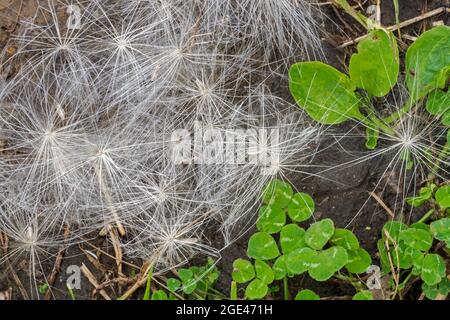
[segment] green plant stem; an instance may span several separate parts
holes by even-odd
[[[193,292],[190,295],[194,297],[198,300],[205,300],[205,298],[201,295],[201,291],[200,294],[198,290]]]
[[[76,300],[73,290],[70,285],[67,284],[67,288],[69,293],[69,295],[74,302]]]
[[[233,300],[237,300],[237,283],[234,281],[233,280],[231,284],[230,295],[230,299]]]
[[[383,119],[383,122],[388,125],[391,124],[402,117],[404,115],[410,111],[415,104],[415,101],[411,98],[407,100],[407,101],[398,111]]]
[[[393,0],[394,9],[395,13],[395,17],[397,28],[398,36],[401,40],[401,28],[399,27],[400,23],[399,13],[400,15],[399,9],[399,5],[398,0]]]
[[[368,18],[354,9],[347,1],[348,0],[334,0],[333,2],[342,8],[346,13],[350,15],[362,25],[365,29],[369,30]]]
[[[375,125],[388,135],[392,135],[391,136],[395,135],[395,131],[392,129],[381,120],[376,117],[377,116],[371,115],[369,118]]]
[[[289,290],[288,283],[288,279],[286,275],[283,279],[283,286],[284,296],[284,300],[290,300]]]
[[[435,209],[433,209],[429,210],[424,216],[423,215],[421,219],[416,222],[418,223],[423,223],[430,218],[435,211]]]
[[[146,288],[144,293],[143,300],[150,300],[151,296],[151,285],[152,273],[152,269],[150,269],[150,270],[147,277]]]
[[[403,288],[412,276],[413,275],[412,271],[410,272],[409,272],[407,276],[402,282],[399,286],[401,288]]]
[[[334,277],[340,280],[342,280],[350,283],[356,290],[357,291],[361,291],[364,289],[360,282],[349,276],[346,276],[340,273],[336,274],[335,273]]]
[[[379,119],[376,115],[376,111],[373,106],[371,101],[372,97],[368,95],[364,100],[365,100],[365,102],[363,106],[364,109],[368,115],[367,117],[363,117],[361,114],[361,117],[356,119],[358,120],[365,124],[368,128],[374,131],[378,131],[378,129],[380,129],[388,135],[395,135],[395,131],[388,126],[384,121]]]
[[[391,298],[394,299],[398,294],[401,301],[402,299],[403,301],[402,292],[402,291],[404,287],[409,280],[413,274],[411,270],[406,277],[401,283],[396,286],[393,297]]]
[[[388,126],[383,120],[381,120],[375,116],[376,112],[376,111],[373,107],[371,101],[371,97],[367,97],[363,106],[368,115],[369,116],[365,116],[361,114],[357,115],[359,116],[354,116],[354,118],[362,123],[369,128],[375,131],[379,131],[377,130],[380,129],[388,135],[395,135],[395,131]]]
[[[222,300],[226,300],[229,298],[226,296],[221,292],[211,287],[209,287],[209,293],[207,294],[211,295],[213,294],[215,298],[220,298]],[[236,293],[237,295],[237,292]]]
[[[381,120],[376,117],[376,116],[372,115],[371,116],[365,117],[364,116],[360,117],[355,117],[355,119],[359,121],[365,125],[366,127],[371,129],[377,132],[380,128],[385,134],[392,136],[396,135],[395,134],[395,131],[392,129]]]

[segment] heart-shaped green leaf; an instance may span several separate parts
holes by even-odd
[[[277,280],[283,279],[287,274],[288,273],[285,261],[286,257],[287,256],[279,256],[275,261],[272,267],[272,269],[274,273],[274,279]]]
[[[450,218],[444,218],[439,220],[435,221],[430,224],[430,229],[435,239],[445,242],[447,247],[450,248]]]
[[[189,269],[182,268],[178,270],[178,274],[179,278],[183,281],[181,282],[185,283],[189,282],[193,279],[194,275],[193,271],[190,269]]]
[[[324,257],[330,262],[333,267],[335,271],[337,271],[341,269],[349,262],[347,250],[339,246],[334,246],[322,251],[320,254]]]
[[[404,230],[408,229],[408,226],[398,221],[389,221],[383,226],[382,231],[382,240],[387,239],[390,244],[394,242],[398,242],[399,235],[402,230]]]
[[[319,250],[323,248],[327,242],[331,239],[333,235],[335,230],[333,221],[330,219],[325,219],[312,224],[305,234],[305,241],[308,246],[316,250]]]
[[[360,101],[354,92],[356,88],[347,76],[336,69],[326,64],[319,62],[301,62],[293,65],[289,71],[289,85],[290,91],[297,104],[307,112],[314,120],[323,124],[339,124],[351,118],[357,118],[361,119],[362,116],[359,110]]]
[[[167,288],[172,292],[176,292],[181,286],[181,282],[177,279],[173,278],[169,278],[167,281]]]
[[[391,257],[393,265],[402,269],[408,269],[412,267],[414,262],[418,256],[422,255],[422,252],[420,250],[407,246],[403,241],[396,247],[391,247]]]
[[[287,207],[291,200],[293,193],[292,187],[287,183],[283,181],[277,179],[268,183],[268,184],[264,189],[262,194],[263,202],[266,204],[276,206],[282,208]]]
[[[353,251],[348,251],[348,257],[349,261],[345,266],[347,270],[351,273],[359,274],[360,273],[365,273],[372,263],[372,259],[367,251],[361,248],[359,248]]]
[[[258,279],[254,279],[247,287],[245,291],[245,296],[250,299],[261,299],[265,297],[267,295],[268,291],[268,286],[262,280]]]
[[[422,272],[422,267],[423,261],[425,257],[425,255],[421,255],[417,257],[416,257],[414,261],[413,260],[413,265],[412,274],[416,276],[420,276]]]
[[[441,208],[444,209],[450,208],[450,185],[445,185],[438,188],[438,189],[435,194],[435,197],[436,201]]]
[[[257,221],[256,225],[259,231],[263,231],[271,234],[280,232],[280,231],[286,222],[286,215],[284,211],[280,208],[276,206],[262,206],[259,211],[259,217]]]
[[[366,290],[357,293],[353,296],[352,300],[374,300],[374,298],[372,292]]]
[[[288,214],[292,221],[299,222],[305,221],[309,219],[314,212],[315,208],[315,203],[311,196],[305,193],[295,193],[293,196],[291,201],[288,207]]]
[[[281,229],[280,236],[280,243],[282,251],[285,255],[299,248],[305,247],[306,245],[304,238],[305,234],[305,230],[301,228],[295,224],[288,224]]]
[[[414,207],[419,207],[421,206],[429,200],[431,199],[435,188],[436,188],[436,185],[432,184],[432,185],[425,187],[420,188],[418,196],[410,197],[406,198],[406,202],[410,205]]]
[[[168,297],[166,293],[162,290],[156,290],[152,295],[151,300],[168,300]]]
[[[408,246],[421,251],[427,251],[431,248],[433,240],[433,235],[429,232],[424,230],[412,228],[400,231],[399,239],[405,243]]]
[[[233,268],[232,277],[233,281],[234,281],[238,283],[245,283],[251,280],[255,277],[255,270],[251,262],[247,260],[243,259],[236,259],[233,263]]]
[[[256,277],[264,282],[264,283],[269,284],[273,282],[274,280],[274,273],[271,267],[265,262],[260,260],[256,260],[255,263]]]
[[[446,266],[444,261],[442,257],[437,254],[427,254],[424,259],[422,263],[422,270],[421,277],[424,282],[429,285],[434,285],[440,282],[442,278],[446,276]]]
[[[412,224],[411,223],[410,228],[419,229],[427,231],[430,231],[430,226],[424,223],[420,222],[417,222]]]
[[[287,270],[291,273],[296,275],[301,274],[306,271],[307,271],[311,263],[313,257],[317,255],[317,252],[309,248],[308,247],[297,249],[293,251],[286,255],[285,262]]]
[[[272,236],[265,232],[258,232],[251,236],[249,240],[247,252],[248,256],[257,260],[270,260],[275,258],[279,256],[279,251],[275,241]]]
[[[182,289],[185,294],[190,294],[194,292],[197,288],[198,281],[197,281],[194,279],[193,279],[188,282],[183,282],[183,284]]]
[[[307,289],[306,289],[297,293],[296,297],[295,295],[295,300],[320,300],[320,298],[314,291]]]
[[[444,126],[449,127],[450,127],[450,110],[447,110],[442,116],[441,121]]]
[[[348,250],[355,250],[359,248],[359,242],[357,238],[350,230],[337,228],[339,229],[336,229],[334,234],[330,241],[331,243],[335,245],[340,246]]]
[[[335,246],[320,252],[316,255],[312,257],[309,266],[308,271],[310,276],[317,281],[325,281],[331,278],[334,274],[348,263],[348,257],[347,252],[343,247]]]
[[[445,300],[448,295],[450,292],[450,281],[446,276],[439,284],[430,286],[425,283],[422,284],[422,289],[428,299],[435,300],[439,298],[441,300]]]

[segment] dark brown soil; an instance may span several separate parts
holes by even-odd
[[[318,178],[307,178],[300,176],[290,177],[296,189],[309,192],[317,203],[316,219],[327,217],[332,218],[338,227],[346,227],[358,212],[359,216],[348,227],[354,231],[360,240],[362,246],[375,257],[377,240],[382,226],[389,218],[385,210],[369,196],[369,192],[373,191],[375,183],[380,179],[380,169],[384,165],[383,158],[341,170],[329,171],[326,175],[327,180]],[[350,16],[330,6],[323,6],[324,10],[328,17],[325,23],[327,34],[324,34],[324,49],[327,61],[341,70],[345,70],[345,63],[354,49],[353,45],[339,51],[333,47],[363,34],[363,30]],[[79,246],[71,247],[66,250],[60,272],[54,285],[54,295],[56,299],[69,299],[68,292],[64,284],[68,275],[64,273],[69,265],[86,265],[100,282],[113,278],[116,269],[114,261],[87,245],[83,245],[84,250],[89,250],[99,256],[103,271],[99,271],[88,259]],[[37,7],[37,0],[0,0],[0,50],[7,50],[7,39],[20,29],[20,20],[33,15]],[[227,294],[229,290],[233,260],[246,256],[246,246],[250,232],[225,250],[218,264],[221,276],[216,289]],[[353,295],[353,288],[347,284],[336,282],[317,283],[305,276],[291,281],[291,294],[294,295],[300,289],[311,288],[323,297]],[[346,152],[342,152],[337,146],[319,154],[316,163],[320,164],[343,163],[352,159],[354,155],[365,151],[363,139],[356,138],[344,140]],[[449,0],[399,0],[400,8],[400,20],[405,21],[436,8],[449,5]],[[441,15],[414,24],[401,31],[415,37],[426,29],[430,28],[432,22],[441,21],[448,22],[448,17]],[[0,292],[13,287],[13,298],[19,299],[23,298],[9,271],[0,269]],[[382,1],[382,25],[395,25],[395,18],[392,1]],[[102,298],[97,294],[93,296],[93,286],[83,277],[81,289],[74,292],[78,299]],[[30,286],[26,269],[24,261],[16,261],[13,267],[27,290]],[[382,196],[387,206],[393,206],[395,199],[395,191],[388,188]],[[100,238],[91,243],[113,255],[112,249],[105,240]],[[123,291],[116,284],[105,289],[112,298],[119,296]],[[51,273],[54,262],[54,257],[45,262],[43,271],[48,277]],[[285,97],[290,97],[287,87],[275,88]],[[344,126],[335,130],[346,132],[349,128]],[[361,1],[366,9],[371,1]],[[130,268],[125,268],[123,273],[130,275]],[[0,75],[5,75],[6,70],[0,70]],[[405,40],[405,46],[411,43]],[[42,273],[39,278],[44,278]]]

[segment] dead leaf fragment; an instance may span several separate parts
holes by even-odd
[[[10,56],[14,55],[15,51],[16,53],[16,48],[13,46],[9,47],[6,49],[8,55]]]

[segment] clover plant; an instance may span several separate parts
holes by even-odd
[[[288,183],[278,180],[274,180],[267,185],[263,192],[263,205],[259,211],[259,217],[256,224],[258,230],[249,238],[247,253],[249,259],[238,259],[234,261],[232,277],[234,282],[245,285],[245,297],[249,299],[261,299],[268,295],[271,285],[276,281],[282,280],[284,284],[284,297],[288,300],[288,279],[303,274],[307,274],[317,281],[326,281],[334,276],[352,280],[353,275],[366,272],[372,261],[367,251],[360,247],[359,241],[351,231],[346,229],[336,228],[331,219],[324,219],[314,222],[306,230],[297,224],[311,219],[315,209],[315,204],[311,196],[305,193],[295,193]],[[312,300],[319,298],[316,294],[308,290],[303,290],[297,294],[296,300]]]
[[[434,184],[432,187],[422,188],[418,197],[406,199],[408,203],[415,207],[419,207],[427,204],[434,206],[419,221],[408,226],[400,221],[390,221],[384,225],[380,239],[377,244],[382,268],[385,273],[389,275],[392,280],[391,285],[394,291],[394,298],[397,293],[401,296],[403,291],[414,278],[420,279],[422,283],[422,290],[425,296],[430,299],[441,299],[447,297],[450,291],[450,281],[446,266],[448,262],[450,241],[450,219],[449,215],[450,189],[449,184],[438,187]],[[426,223],[429,218],[436,218],[428,224]]]
[[[176,277],[168,278],[165,285],[166,291],[160,289],[151,293],[150,284],[151,274],[149,278],[144,296],[144,300],[178,300],[180,297],[194,300],[217,299],[221,299],[225,297],[214,289],[214,286],[220,275],[220,273],[212,259],[208,259],[207,263],[203,266],[194,266],[187,268],[180,268],[174,272],[178,276]]]

